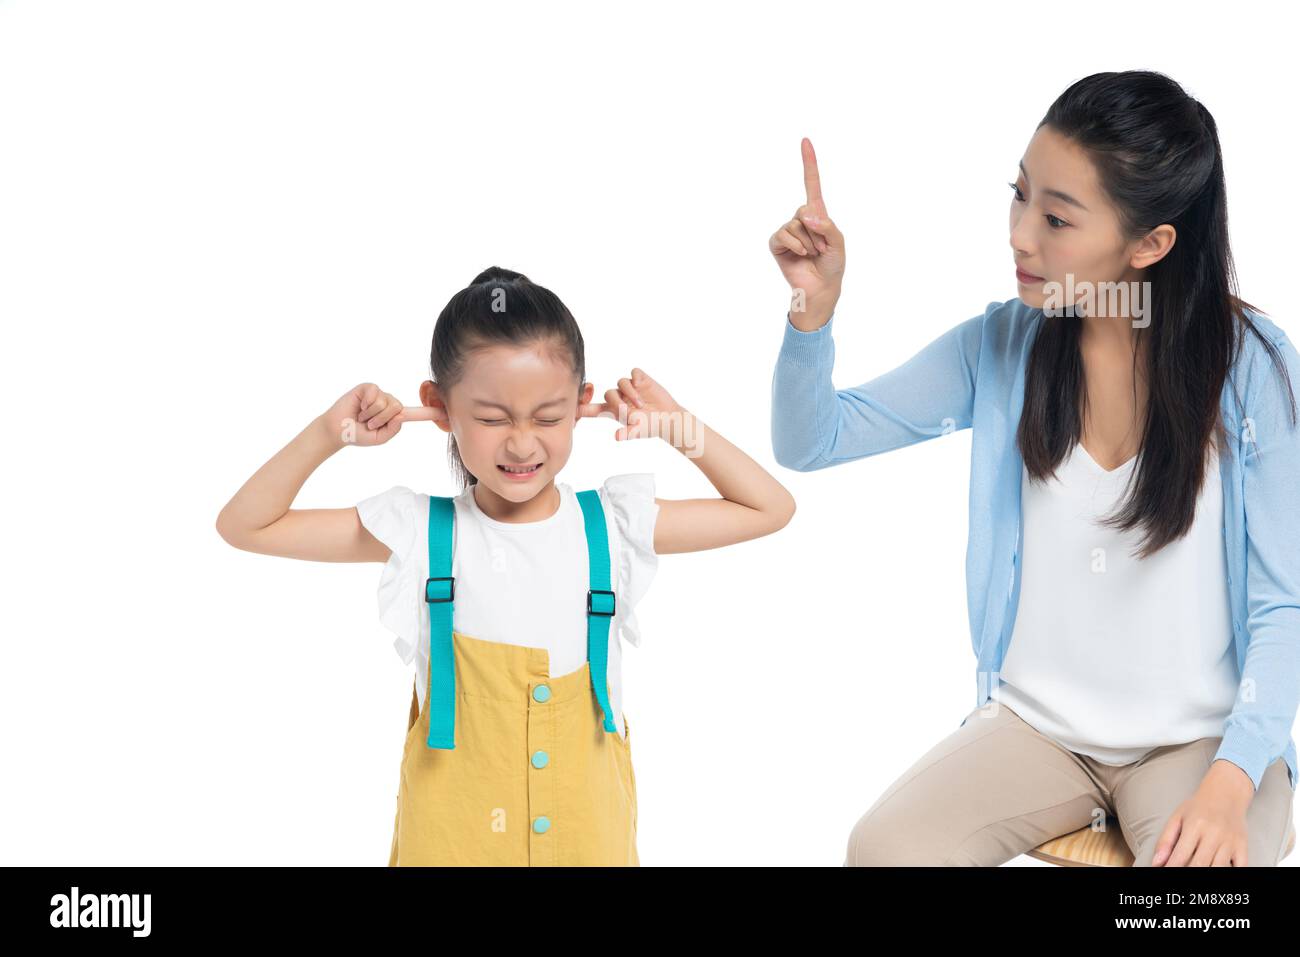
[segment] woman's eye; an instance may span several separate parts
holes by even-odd
[[[1044,214],[1049,226],[1054,229],[1060,229],[1070,224],[1051,214]],[[1025,202],[1024,197],[1017,184],[1009,181],[1008,185],[1015,191],[1015,201]]]

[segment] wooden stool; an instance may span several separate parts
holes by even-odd
[[[1027,852],[1029,856],[1053,864],[1063,866],[1101,866],[1130,867],[1135,859],[1123,836],[1117,818],[1107,816],[1104,830],[1095,831],[1089,826],[1048,841]],[[1280,861],[1291,853],[1296,843],[1296,830],[1292,823]]]

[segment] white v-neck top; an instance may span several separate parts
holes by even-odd
[[[454,630],[481,640],[547,649],[550,676],[559,677],[581,668],[587,660],[588,553],[584,517],[574,489],[559,481],[560,508],[546,520],[505,524],[482,513],[470,487],[455,497],[452,574],[455,579]],[[422,709],[429,682],[430,621],[427,601],[429,495],[398,485],[356,505],[363,526],[393,551],[381,573],[378,595],[381,622],[396,635],[394,648],[405,663],[417,665],[417,695]],[[658,565],[653,545],[658,508],[653,473],[611,476],[598,491],[606,519],[610,553],[611,589],[616,592],[615,615],[610,620],[607,672],[611,709],[620,735],[626,737],[622,708],[620,635],[637,647],[641,636],[633,610],[650,586]]]
[[[1214,448],[1189,533],[1141,562],[1130,555],[1140,541],[1140,530],[1122,533],[1096,522],[1120,505],[1137,457],[1108,473],[1078,443],[1046,484],[1032,482],[1022,467],[1023,547],[1022,583],[1013,631],[995,696],[1033,727],[1067,748],[1108,765],[1131,764],[1156,747],[1221,736],[1239,684],[1229,605],[1220,472]]]

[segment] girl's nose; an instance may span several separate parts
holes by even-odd
[[[538,447],[537,443],[526,436],[526,432],[520,431],[508,437],[505,446],[508,455],[518,461],[527,462],[534,461]]]

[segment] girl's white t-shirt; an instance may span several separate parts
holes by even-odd
[[[1130,555],[1140,541],[1141,529],[1123,533],[1095,521],[1114,512],[1136,463],[1136,457],[1108,473],[1077,442],[1066,460],[1045,484],[1033,483],[1022,469],[1023,560],[1019,606],[995,697],[1040,732],[1067,748],[1108,765],[1132,764],[1156,747],[1222,735],[1239,683],[1228,597],[1221,480],[1214,447],[1189,532],[1143,561]]]
[[[557,480],[561,506],[554,515],[533,523],[503,523],[481,512],[471,486],[455,497],[452,575],[456,578],[453,623],[455,631],[483,640],[546,649],[552,678],[580,669],[587,660],[588,553],[584,517],[574,489]],[[397,636],[393,645],[405,664],[416,664],[418,700],[422,709],[428,685],[430,618],[424,591],[428,573],[428,537],[429,495],[399,485],[356,504],[362,525],[392,550],[379,579],[378,600],[381,623]],[[621,653],[619,634],[638,647],[641,637],[633,609],[650,586],[658,564],[653,545],[658,508],[653,473],[613,475],[597,490],[606,518],[610,552],[611,588],[616,594],[614,617],[610,619],[607,671],[611,707],[620,736],[626,737],[622,708]]]

